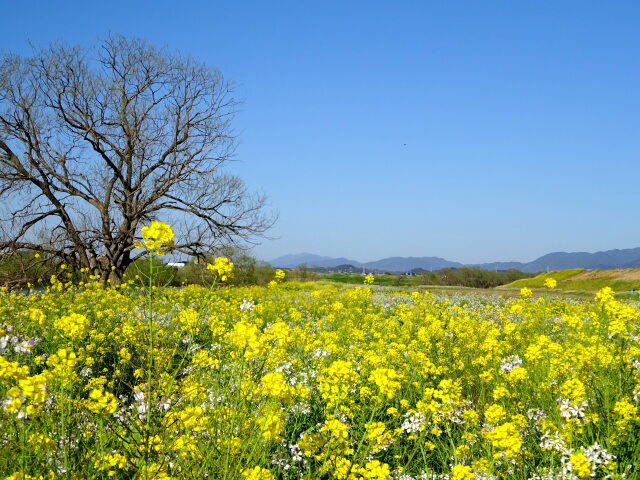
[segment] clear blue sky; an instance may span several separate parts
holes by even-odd
[[[280,218],[271,235],[279,238],[256,247],[255,254],[265,259],[302,251],[367,261],[389,256],[439,256],[462,262],[530,260],[551,251],[591,251],[640,246],[640,3],[633,1],[470,1],[466,2],[386,1],[173,2],[132,0],[103,2],[4,2],[1,50],[29,54],[29,41],[40,47],[56,39],[89,46],[110,32],[143,38],[189,54],[219,68],[245,102],[235,124],[241,141],[232,169],[253,189],[265,191]]]

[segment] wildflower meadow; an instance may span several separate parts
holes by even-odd
[[[127,283],[110,287],[89,279],[78,284],[54,279],[46,291],[19,292],[0,290],[0,479],[237,479],[442,480],[640,478],[639,406],[640,396],[640,305],[616,300],[607,287],[588,302],[534,294],[528,289],[511,298],[455,294],[449,296],[379,289],[371,275],[363,286],[337,287],[329,284],[288,282],[282,270],[267,287],[227,287],[226,282],[233,274],[233,264],[221,257],[209,266],[219,280],[210,288],[190,285],[179,288],[140,287]],[[146,229],[138,246],[157,256],[170,247],[171,230],[156,222]]]

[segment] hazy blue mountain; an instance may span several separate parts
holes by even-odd
[[[531,262],[524,264],[521,270],[527,272],[536,272],[550,270],[556,270],[576,268],[599,269],[628,268],[632,266],[640,266],[640,248],[633,248],[631,249],[617,249],[592,253],[584,252],[555,252],[547,254]]]
[[[340,265],[350,265],[359,266],[362,264],[354,260],[343,258],[336,258],[306,253],[299,253],[301,254],[284,255],[268,262],[275,268],[294,268],[301,265],[305,265],[308,267],[332,267]]]
[[[628,249],[616,249],[592,253],[584,252],[552,252],[527,263],[515,262],[495,262],[479,264],[466,264],[470,266],[475,266],[488,270],[506,270],[514,268],[529,273],[576,268],[597,269],[629,268],[640,267],[640,247]],[[277,268],[291,268],[304,264],[310,267],[335,267],[339,265],[350,265],[378,271],[401,272],[406,272],[417,269],[430,270],[437,270],[450,267],[457,268],[465,266],[464,264],[447,260],[439,257],[390,257],[375,261],[363,263],[354,260],[321,256],[307,253],[292,255],[286,255],[271,261],[271,265]]]
[[[624,268],[640,268],[640,258],[637,259],[624,265]]]
[[[461,263],[449,261],[439,257],[390,257],[376,261],[364,263],[363,267],[368,268],[393,272],[405,272],[417,268],[421,268],[425,270],[437,270],[450,267],[456,268],[464,266]]]

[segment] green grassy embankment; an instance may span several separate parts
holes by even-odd
[[[394,275],[388,274],[375,275],[375,284],[385,286],[417,286],[423,284],[423,279],[419,276]],[[336,273],[323,274],[324,279],[332,282],[341,283],[362,285],[364,281],[364,276],[360,274]]]
[[[527,287],[533,289],[544,288],[544,282],[549,278],[554,278],[557,282],[556,289],[566,291],[596,291],[606,286],[610,287],[617,292],[628,292],[632,290],[640,290],[640,268],[631,268],[627,269],[597,270],[574,269],[555,271],[546,273],[542,273],[532,278],[518,280],[496,288],[503,289],[511,289]]]

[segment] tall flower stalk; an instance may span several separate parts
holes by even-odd
[[[155,333],[153,313],[154,287],[154,257],[162,255],[168,252],[173,245],[173,238],[174,234],[171,228],[168,224],[162,222],[152,221],[150,225],[141,229],[142,241],[136,241],[137,248],[146,248],[149,252],[149,271],[147,301],[147,324],[149,343],[149,349],[147,365],[146,408],[146,426],[144,434],[145,470],[145,479],[148,480],[149,468],[148,469],[151,451],[151,435],[153,404],[154,406],[152,384],[155,367],[154,361],[155,343]]]

